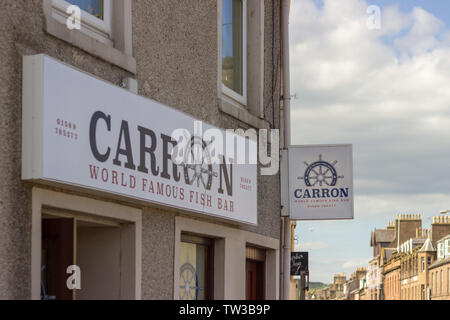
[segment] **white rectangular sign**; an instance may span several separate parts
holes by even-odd
[[[210,156],[207,141],[203,139],[208,131],[220,131],[226,136],[222,130],[201,122],[200,140],[196,140],[199,122],[186,114],[103,81],[44,55],[24,57],[23,94],[23,139],[22,178],[51,184],[55,183],[79,188],[90,189],[192,212],[210,215],[247,224],[257,225],[257,164],[237,164],[231,159],[223,157],[224,163],[175,164],[171,157],[172,148],[178,143],[170,137],[175,129],[185,129],[192,134],[192,143],[200,146],[205,157]],[[249,148],[256,148],[256,141],[247,141]],[[231,134],[238,141],[244,138]]]
[[[288,148],[289,188],[289,207],[290,215],[292,220],[326,220],[353,219],[354,215],[353,192],[353,172],[352,145],[334,145],[322,146],[293,146]]]

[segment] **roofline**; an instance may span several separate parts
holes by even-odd
[[[448,264],[450,264],[450,257],[449,257],[436,261],[428,267],[428,269],[432,269]]]

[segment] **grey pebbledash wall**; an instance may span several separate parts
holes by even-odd
[[[222,128],[250,128],[247,124],[220,111],[217,88],[218,70],[217,0],[132,0],[133,54],[137,63],[136,76],[46,33],[42,0],[1,0],[0,5],[0,261],[0,299],[30,299],[31,223],[31,185],[21,181],[21,138],[22,56],[44,53],[119,86],[123,77],[136,77],[139,87],[139,94],[185,112],[201,120]],[[149,207],[143,209],[142,266],[142,299],[173,299],[174,224],[177,213]],[[269,125],[279,126],[280,73],[280,5],[279,0],[265,0],[264,101],[265,119]],[[258,227],[231,226],[275,238],[280,239],[280,201],[279,176],[258,177]],[[87,197],[95,197],[86,193],[78,193]],[[211,219],[205,218],[208,222],[221,223]],[[276,89],[272,100],[272,88]]]

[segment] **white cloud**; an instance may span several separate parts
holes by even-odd
[[[349,269],[354,271],[356,268],[361,267],[366,267],[368,263],[369,260],[367,259],[351,259],[353,260],[346,261],[342,266],[343,269]]]
[[[363,195],[356,197],[355,204],[356,218],[376,218],[382,221],[392,221],[397,214],[420,214],[424,221],[424,227],[428,227],[427,221],[433,217],[439,215],[439,212],[450,206],[450,194],[377,194],[375,195]]]
[[[330,244],[323,242],[301,242],[303,243],[295,244],[295,251],[300,251],[304,252],[309,251],[314,251],[326,249],[330,248]]]
[[[381,26],[382,28],[378,31],[383,35],[388,36],[398,34],[406,29],[410,28],[414,23],[412,15],[401,12],[398,5],[395,4],[390,6],[384,7],[382,11],[381,20],[382,21]]]
[[[406,36],[399,38],[395,41],[395,45],[401,50],[413,54],[422,54],[439,45],[439,42],[436,36],[444,25],[444,23],[423,9],[415,7],[412,13],[412,20],[414,21],[414,25]]]

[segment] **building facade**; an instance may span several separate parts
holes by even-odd
[[[329,299],[334,299],[338,300],[343,299],[345,295],[344,292],[345,286],[347,279],[346,275],[345,273],[341,273],[339,274],[335,274],[333,277],[333,283],[331,284],[329,292],[330,292],[330,296]]]
[[[431,298],[433,300],[450,300],[450,235],[448,235],[438,241],[437,242],[437,248],[436,253],[437,257],[434,263],[428,267],[430,288]]]
[[[390,263],[389,263],[384,266],[384,296],[386,300],[400,300],[400,285],[401,281],[400,280],[401,276],[400,263],[400,259],[396,259]]]
[[[448,260],[446,254],[448,238],[450,231],[449,217],[434,217],[430,229],[417,228],[415,236],[403,242],[396,248],[383,248],[381,252],[383,272],[383,291],[385,300],[422,300],[439,299],[443,300],[448,299]],[[447,234],[444,238],[438,239],[441,236]]]
[[[230,166],[221,167],[217,172],[208,168],[197,171],[187,166],[178,172],[168,155],[169,150],[155,151],[150,144],[156,127],[163,129],[175,126],[175,119],[192,119],[216,129],[280,129],[281,71],[281,0],[224,0],[206,1],[152,0],[148,1],[104,0],[56,0],[24,1],[6,0],[0,2],[0,78],[4,84],[0,89],[2,151],[0,155],[0,269],[0,299],[278,299],[280,283],[280,190],[278,174],[264,176],[256,167],[255,178],[230,179]],[[94,157],[122,167],[111,171],[91,166],[91,175],[109,182],[110,186],[90,187],[78,182],[77,168],[83,165],[80,155],[56,146],[78,146],[92,158],[88,140]],[[253,198],[255,205],[255,223],[240,220],[241,209],[229,198],[223,197],[213,213],[208,212],[210,181],[221,185],[218,193],[233,190],[233,197]],[[184,191],[190,205],[175,204],[182,192],[178,180],[183,178],[195,188],[204,188],[199,193]],[[91,107],[102,108],[91,120],[91,126],[74,121]],[[160,191],[168,200],[155,200],[159,193],[156,181],[167,178],[169,172],[172,176],[168,187]],[[138,181],[156,195],[148,199],[134,194]],[[157,140],[168,149],[173,141],[158,131]],[[164,161],[155,166],[155,152],[165,153]],[[155,175],[155,192],[151,179],[142,178],[146,173]],[[194,127],[193,121],[179,120],[189,129]],[[69,289],[66,281],[72,274],[74,287]],[[62,175],[75,179],[51,178],[51,174]],[[47,126],[54,130],[52,138],[47,138]],[[131,152],[131,146],[141,149],[141,154]],[[118,114],[122,115],[122,125],[116,123]],[[102,143],[111,138],[116,140],[108,145]],[[45,158],[51,150],[55,157]]]
[[[346,300],[360,300],[361,292],[364,288],[367,271],[367,269],[365,268],[357,268],[350,276],[344,286],[344,296]]]
[[[371,241],[370,243],[373,248],[373,257],[369,263],[367,277],[367,300],[382,300],[386,299],[385,295],[387,292],[392,296],[396,296],[399,288],[392,287],[392,292],[388,287],[388,291],[383,287],[387,284],[385,276],[388,276],[389,285],[393,287],[393,279],[398,278],[398,270],[396,271],[389,266],[387,272],[385,271],[386,265],[386,261],[390,259],[393,253],[400,251],[400,246],[408,240],[414,237],[418,229],[421,229],[422,223],[420,215],[414,214],[398,214],[394,222],[389,222],[385,229],[375,229],[371,234]]]

